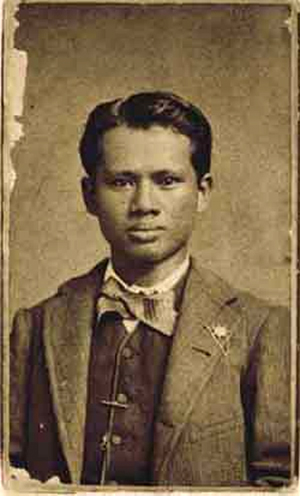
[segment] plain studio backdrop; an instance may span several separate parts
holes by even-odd
[[[11,300],[12,314],[18,307],[32,305],[54,293],[60,283],[89,269],[109,251],[99,232],[97,221],[87,214],[81,197],[80,182],[83,173],[77,151],[78,143],[88,112],[99,102],[145,90],[169,90],[183,96],[200,106],[211,122],[213,133],[212,171],[215,185],[209,209],[198,218],[191,249],[203,265],[210,268],[236,286],[277,303],[289,304],[290,264],[290,199],[291,177],[290,125],[290,35],[285,23],[290,14],[288,6],[237,5],[65,4],[24,4],[17,15],[20,24],[15,37],[15,47],[28,53],[28,62],[22,122],[25,134],[12,153],[17,179],[11,202],[11,236],[10,240]]]

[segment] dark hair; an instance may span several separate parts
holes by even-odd
[[[147,129],[155,125],[170,128],[190,138],[191,142],[191,161],[199,179],[210,170],[211,152],[211,130],[209,122],[200,110],[180,97],[168,92],[145,92],[132,95],[125,99],[119,99],[97,105],[89,115],[79,148],[82,164],[88,175],[94,176],[97,166],[104,162],[102,138],[105,132],[118,126],[125,125],[131,128],[138,128]]]

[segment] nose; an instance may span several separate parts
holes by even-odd
[[[134,195],[132,199],[131,210],[133,213],[144,214],[152,213],[156,214],[159,213],[159,209],[157,201],[153,187],[150,182],[146,181],[141,181],[137,186]]]

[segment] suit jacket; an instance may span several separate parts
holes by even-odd
[[[198,267],[194,260],[188,278],[166,373],[160,407],[157,415],[153,440],[152,483],[159,485],[215,486],[251,484],[261,480],[276,484],[289,478],[290,430],[290,360],[289,315],[285,309],[269,306],[248,294],[237,291],[211,272]],[[106,264],[105,260],[87,274],[63,284],[55,296],[29,310],[21,310],[15,318],[11,344],[11,429],[10,448],[12,462],[26,467],[34,477],[44,480],[53,475],[58,475],[66,482],[79,483],[82,469],[86,410],[88,367],[92,329],[95,321],[95,303],[100,290]]]

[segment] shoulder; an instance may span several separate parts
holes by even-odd
[[[211,298],[218,302],[220,310],[225,306],[229,307],[234,311],[238,313],[245,323],[249,338],[252,342],[258,337],[263,329],[266,336],[271,333],[277,344],[283,340],[286,341],[290,333],[290,312],[288,308],[263,299],[247,291],[237,289],[212,271],[201,266],[198,261],[193,259],[191,269],[194,273],[193,277],[197,277],[200,281],[199,286],[201,285],[205,291],[209,293]]]
[[[41,301],[29,308],[22,308],[17,311],[13,320],[13,334],[18,334],[19,338],[22,335],[22,339],[28,341],[30,332],[33,331],[37,332],[43,326],[43,317],[46,312],[53,312],[60,306],[69,305],[72,300],[80,299],[82,295],[90,294],[93,295],[101,284],[107,263],[107,259],[104,259],[89,271],[79,276],[70,279],[61,284],[58,288],[57,292],[48,298]]]
[[[103,259],[103,260],[87,272],[78,276],[71,278],[64,282],[59,285],[56,293],[48,298],[41,301],[35,305],[27,309],[22,309],[21,311],[25,316],[28,312],[33,314],[38,313],[44,307],[49,305],[58,298],[65,296],[72,297],[73,293],[75,295],[87,291],[92,288],[95,288],[100,285],[107,265],[107,259]]]
[[[90,270],[82,275],[72,278],[63,283],[59,286],[57,294],[60,295],[86,292],[87,291],[94,288],[96,289],[101,284],[108,262],[108,258],[104,259]]]

